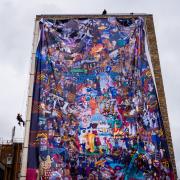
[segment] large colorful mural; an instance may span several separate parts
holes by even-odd
[[[151,71],[146,55],[146,51],[144,21],[142,17],[134,18],[126,18],[108,17],[106,18],[92,18],[59,20],[43,19],[40,22],[40,37],[36,55],[36,70],[33,97],[33,101],[28,156],[28,160],[27,179],[32,180],[36,179],[65,180],[91,180],[114,179],[119,180],[123,179],[128,180],[149,179],[174,179],[172,167],[170,160],[167,143],[164,133],[163,123],[159,107],[156,90]]]

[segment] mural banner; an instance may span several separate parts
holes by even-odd
[[[36,53],[36,69],[33,96],[29,145],[28,151],[27,178],[29,180],[41,179],[44,180],[48,179],[52,180],[63,179],[71,180],[90,179],[134,179],[174,179],[172,167],[170,160],[167,142],[164,133],[163,122],[160,111],[155,85],[149,63],[148,63],[145,40],[146,36],[144,26],[144,21],[142,17],[134,18],[126,18],[109,17],[105,18],[89,18],[57,20],[45,19],[41,19],[40,24],[40,35],[39,42]]]

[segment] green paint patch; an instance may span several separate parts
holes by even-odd
[[[70,70],[72,74],[73,73],[87,73],[87,71],[88,70],[79,68],[75,68]]]

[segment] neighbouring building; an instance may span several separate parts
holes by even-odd
[[[21,159],[22,151],[22,147],[23,145],[22,140],[19,140],[14,142],[8,141],[1,141],[0,144],[0,180],[15,180],[19,179],[20,175]]]

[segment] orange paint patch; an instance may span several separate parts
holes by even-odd
[[[103,50],[103,45],[102,44],[98,44],[94,46],[91,50],[91,54],[94,54],[99,52]]]
[[[106,26],[101,26],[97,28],[100,30],[105,30],[106,28]]]

